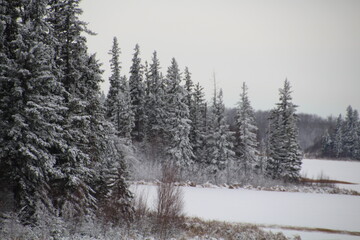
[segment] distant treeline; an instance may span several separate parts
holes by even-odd
[[[349,106],[347,110],[347,114],[345,120],[341,115],[337,118],[330,116],[326,118],[321,117],[315,114],[311,114],[299,113],[297,125],[299,130],[299,134],[298,138],[299,144],[304,153],[308,157],[312,157],[342,159],[359,159],[359,154],[356,158],[356,152],[359,153],[359,146],[360,142],[358,111]],[[259,110],[255,112],[255,118],[258,129],[257,135],[259,143],[266,141],[268,125],[268,119],[270,111]],[[236,112],[236,108],[229,108],[227,111],[230,129],[234,129],[235,124],[234,119]],[[336,143],[338,141],[341,143]]]
[[[352,159],[360,160],[360,124],[358,111],[353,109],[350,105],[346,110],[346,115],[344,119],[341,114],[340,114],[336,120],[330,119],[332,123],[328,129],[325,132],[322,138],[321,145],[321,155],[325,157],[335,158]]]

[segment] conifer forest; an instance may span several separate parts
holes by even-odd
[[[159,183],[158,194],[165,193],[174,183],[207,184],[217,185],[238,183],[263,186],[270,183],[286,186],[303,186],[302,160],[309,157],[335,159],[360,160],[360,123],[358,111],[348,105],[345,116],[324,118],[297,112],[297,103],[293,101],[292,94],[297,91],[291,84],[291,79],[285,79],[278,92],[278,100],[270,111],[256,111],[251,105],[251,90],[244,81],[239,91],[238,105],[234,108],[225,107],[223,98],[225,94],[214,77],[213,96],[206,100],[203,86],[191,75],[191,66],[180,69],[175,57],[168,63],[160,62],[157,50],[150,56],[141,56],[141,46],[135,45],[130,69],[122,68],[121,47],[116,35],[109,50],[111,58],[109,63],[100,63],[96,55],[89,54],[86,36],[94,34],[81,19],[80,0],[0,0],[0,239],[147,239],[144,235],[149,234],[156,239],[166,239],[177,236],[180,226],[174,230],[175,222],[188,221],[165,217],[166,206],[148,214],[131,189],[139,181]],[[285,237],[259,231],[254,239],[288,239]],[[103,76],[102,64],[108,64],[111,69],[111,76],[105,80]],[[99,84],[109,80],[110,90],[104,94]],[[144,223],[153,221],[157,224],[146,223],[154,230],[145,230]],[[119,228],[118,235],[111,235],[109,231]],[[95,228],[90,226],[96,226],[101,230],[91,235]],[[249,239],[249,234],[242,238],[224,238],[229,239]]]

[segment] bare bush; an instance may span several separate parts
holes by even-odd
[[[178,173],[176,169],[172,166],[163,166],[162,173],[162,178],[157,190],[156,214],[157,224],[160,236],[160,238],[165,239],[169,235],[172,230],[177,229],[182,222],[183,218],[183,205],[184,207],[183,198],[183,193],[179,187],[175,185],[177,179]]]
[[[144,193],[144,191],[140,193],[135,195],[133,200],[134,214],[135,220],[138,221],[145,217],[149,215],[150,211],[147,205],[148,197],[148,195]]]

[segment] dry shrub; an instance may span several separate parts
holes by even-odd
[[[176,186],[175,183],[179,174],[175,167],[170,165],[168,165],[163,167],[162,172],[162,178],[157,190],[156,213],[156,218],[158,230],[160,238],[164,239],[173,231],[178,228],[183,222],[183,209],[184,205],[183,200],[183,193],[180,187]]]
[[[148,195],[144,193],[144,190],[142,193],[136,194],[133,200],[134,213],[135,221],[138,221],[149,215],[150,211],[147,205],[148,197]]]

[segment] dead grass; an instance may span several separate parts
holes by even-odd
[[[354,183],[343,181],[327,179],[315,179],[305,178],[301,178],[301,182],[304,183],[309,183],[326,184],[356,184]]]
[[[272,228],[280,229],[285,230],[303,231],[310,232],[318,232],[334,234],[339,234],[355,236],[360,236],[360,232],[352,231],[337,230],[333,229],[321,228],[301,227],[288,226],[274,225],[259,225],[259,227]]]
[[[199,237],[202,239],[210,239],[209,237],[217,239],[233,240],[240,239],[257,239],[261,240],[265,239],[270,240],[285,240],[289,239],[281,233],[273,233],[265,231],[260,228],[256,225],[248,224],[241,224],[224,222],[216,221],[205,221],[198,218],[186,218],[186,223],[183,230],[186,235],[186,238],[190,238]],[[295,240],[300,240],[300,237],[295,237]]]

